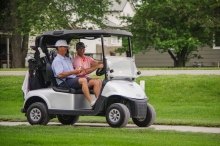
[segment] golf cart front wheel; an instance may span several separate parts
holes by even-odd
[[[78,121],[79,117],[80,116],[66,115],[58,115],[57,117],[60,123],[62,123],[64,125],[69,125],[74,124]]]
[[[127,124],[130,118],[130,113],[128,109],[124,104],[119,103],[115,103],[111,105],[110,105],[107,110],[106,115],[106,119],[108,123],[111,127],[118,128],[125,127]]]
[[[141,127],[148,127],[154,123],[156,117],[156,113],[154,108],[151,104],[147,104],[147,113],[146,118],[132,118],[133,122],[138,126]]]
[[[40,102],[36,102],[36,103],[31,104],[28,109],[27,112],[27,118],[28,122],[32,125],[45,125],[49,122],[50,118],[50,116],[49,116],[47,108],[45,104]]]

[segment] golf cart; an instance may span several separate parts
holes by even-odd
[[[156,115],[155,111],[152,105],[148,103],[148,98],[142,88],[134,80],[140,75],[140,71],[137,71],[135,63],[132,57],[131,43],[130,38],[133,35],[129,32],[120,30],[60,30],[58,31],[48,31],[37,37],[33,48],[35,51],[34,58],[30,59],[29,60],[28,92],[24,96],[24,103],[21,112],[25,114],[29,123],[32,125],[46,125],[50,119],[57,117],[60,123],[67,125],[76,123],[80,116],[105,116],[108,124],[112,127],[125,127],[131,117],[136,126],[145,127],[152,125],[154,123]],[[81,90],[76,90],[66,86],[65,88],[57,86],[56,79],[51,68],[51,64],[53,60],[53,55],[50,54],[48,48],[55,48],[55,44],[58,39],[63,39],[67,41],[68,45],[73,40],[83,39],[89,41],[99,41],[101,46],[102,54],[101,58],[104,65],[103,69],[99,69],[95,72],[97,76],[103,76],[101,93],[97,100],[94,108],[92,108]],[[121,42],[125,37],[127,44],[123,49],[127,48],[126,55],[122,56],[110,56],[106,51],[106,44],[109,43],[106,38],[110,38],[113,36],[117,36]],[[95,96],[92,90],[90,90],[91,97],[95,99]]]

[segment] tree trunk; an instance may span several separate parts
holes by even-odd
[[[185,67],[185,61],[183,57],[182,59],[181,53],[177,53],[177,58],[178,62],[177,66],[180,67]]]
[[[17,13],[11,13],[12,27],[13,25],[12,36],[11,44],[12,50],[12,64],[13,68],[21,68],[25,67],[25,58],[27,54],[28,46],[28,35],[23,35],[15,29],[20,28],[21,30],[21,26],[20,24],[22,20],[21,19],[18,15]],[[18,7],[18,3],[17,0],[11,0],[10,4],[10,8],[15,12],[16,12]]]
[[[23,37],[22,46],[22,51],[21,49],[22,56],[20,56],[24,59],[21,60],[22,67],[21,65],[22,68],[25,67],[25,59],[27,55],[28,50],[29,36],[28,35],[24,35]]]
[[[185,67],[185,60],[187,52],[187,47],[184,47],[179,53],[178,51],[176,57],[172,52],[171,50],[168,50],[168,52],[173,60],[174,60],[174,67]]]
[[[15,68],[24,68],[25,66],[25,59],[27,55],[28,41],[28,37],[27,35],[23,36],[21,34],[17,33],[16,33],[12,35],[12,39],[11,43],[12,49],[12,57],[13,55],[12,66]]]
[[[22,38],[21,34],[17,33],[15,33],[13,34],[12,35],[11,45],[12,49],[12,58],[13,58],[12,62],[12,66],[15,68],[21,67],[22,66],[21,63],[21,58],[22,60],[20,52],[21,48],[21,42]]]
[[[187,57],[186,58],[188,47],[186,46],[184,47],[183,48],[180,52],[177,53],[178,65],[178,67],[185,67],[185,64],[186,60],[185,60]]]
[[[178,61],[174,55],[173,54],[171,50],[168,50],[168,52],[173,60],[174,62],[174,67],[177,67]]]

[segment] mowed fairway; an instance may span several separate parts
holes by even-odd
[[[158,146],[167,145],[183,146],[187,145],[200,146],[202,145],[213,146],[219,145],[220,141],[220,134],[197,133],[168,131],[159,131],[151,129],[130,129],[122,128],[122,129],[106,127],[95,127],[73,126],[57,126],[49,125],[47,126],[0,126],[0,146],[27,146],[40,146],[45,145],[49,146],[60,145],[90,145],[113,146],[118,145],[122,146],[124,145],[128,146],[141,145],[154,145]],[[192,75],[177,75],[173,76],[157,76],[141,77],[137,79],[138,84],[140,80],[145,80],[145,90],[147,95],[150,99],[149,102],[154,106],[157,113],[156,124],[185,125],[208,126],[215,126],[220,127],[220,92],[219,88],[220,84],[220,76],[212,75],[200,75],[196,76]],[[23,82],[24,76],[0,76],[0,121],[27,121],[24,115],[20,111],[24,101],[21,86]],[[106,122],[104,117],[88,116],[81,116],[78,122]],[[57,121],[55,118],[53,121]]]
[[[138,84],[140,80],[145,80],[146,84],[145,87],[145,91],[150,100],[149,101],[155,108],[157,115],[156,124],[169,124],[186,125],[209,126],[220,126],[220,76],[216,75],[175,75],[173,76],[163,76],[141,77],[137,79]]]
[[[93,146],[98,146],[96,145],[105,146],[132,146],[149,145],[160,146],[167,145],[184,146],[188,145],[193,146],[215,146],[219,145],[220,141],[220,134],[190,133],[186,132],[164,131],[157,131],[150,129],[145,130],[131,129],[106,128],[106,127],[99,128],[91,127],[85,127],[63,126],[11,126],[13,127],[5,126],[0,126],[0,140],[1,146],[37,146],[47,145],[48,146],[71,146],[69,145],[78,146],[86,145]]]
[[[185,75],[165,76],[159,75],[161,76],[154,76],[140,77],[136,80],[138,84],[140,80],[145,80],[145,89],[146,93],[149,98],[149,103],[153,105],[156,111],[157,115],[155,124],[185,125],[208,126],[215,126],[220,127],[220,89],[219,91],[220,83],[220,76],[216,75]],[[22,107],[24,99],[23,98],[23,93],[21,87],[23,82],[24,76],[0,76],[0,121],[27,121],[25,115],[19,111]],[[79,122],[106,122],[105,117],[87,116],[81,116]]]

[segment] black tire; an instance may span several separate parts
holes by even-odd
[[[147,104],[147,113],[146,118],[132,118],[133,121],[137,126],[142,127],[147,127],[153,124],[155,120],[156,116],[156,113],[154,108],[151,104]]]
[[[50,117],[48,113],[47,107],[44,103],[38,102],[31,104],[28,109],[27,112],[27,118],[28,122],[32,125],[47,125],[48,121],[49,123]]]
[[[60,123],[62,123],[64,125],[69,125],[74,124],[78,121],[79,117],[79,116],[65,115],[57,115],[57,117]]]
[[[119,103],[115,103],[111,105],[107,108],[106,115],[106,120],[111,127],[118,128],[125,127],[127,125],[130,118],[130,113],[128,109],[124,104]]]

